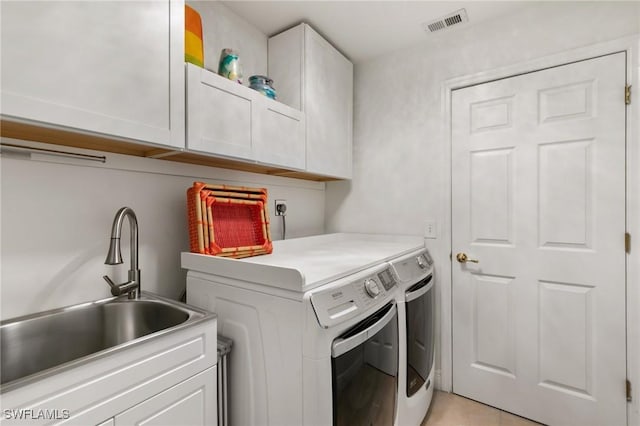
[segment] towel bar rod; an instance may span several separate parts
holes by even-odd
[[[10,150],[17,150],[40,153],[58,156],[66,157],[77,158],[90,161],[94,161],[104,163],[106,162],[106,157],[86,154],[81,154],[72,152],[40,148],[17,145],[5,143],[0,143],[0,151],[6,148]]]

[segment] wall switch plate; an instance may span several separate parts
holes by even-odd
[[[424,233],[425,238],[437,239],[437,222],[433,220],[429,220],[425,222],[425,235]]]

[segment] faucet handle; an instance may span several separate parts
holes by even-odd
[[[116,296],[120,295],[120,291],[119,286],[114,283],[107,275],[104,275],[103,277],[104,279],[108,284],[111,288],[111,293],[115,296]]]
[[[131,280],[125,283],[118,285],[113,282],[107,275],[102,276],[111,288],[111,294],[114,296],[119,296],[126,293],[128,294],[129,298],[133,298],[140,292],[139,281]]]

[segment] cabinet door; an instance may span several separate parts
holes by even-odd
[[[304,72],[304,37],[305,29],[307,25],[303,23],[269,38],[268,43],[268,75],[274,82],[274,86],[277,92],[278,101],[299,110],[303,110]]]
[[[59,1],[52,2],[32,1],[3,2],[1,20],[2,82],[2,113],[5,118],[23,120],[174,147],[184,147],[184,2],[164,0],[127,2]]]
[[[187,64],[187,146],[189,150],[250,160],[254,160],[252,129],[257,114],[254,94],[246,87],[206,70],[191,64]]]
[[[292,169],[305,170],[305,115],[301,112],[278,102],[266,98],[260,102],[259,113],[255,122],[255,146],[256,160],[260,162]]]
[[[351,63],[310,27],[306,25],[305,42],[304,111],[306,115],[307,127],[306,135],[307,145],[307,171],[342,178],[350,178],[352,174],[352,119],[353,67]]]
[[[203,426],[217,424],[217,366],[214,366],[128,410],[115,417],[115,426],[134,425],[157,426],[175,425],[188,426]]]

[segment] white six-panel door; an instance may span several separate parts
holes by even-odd
[[[626,425],[625,268],[625,53],[618,53],[469,87],[453,91],[452,102],[453,392],[550,425]],[[456,261],[456,253],[464,253],[477,263]]]

